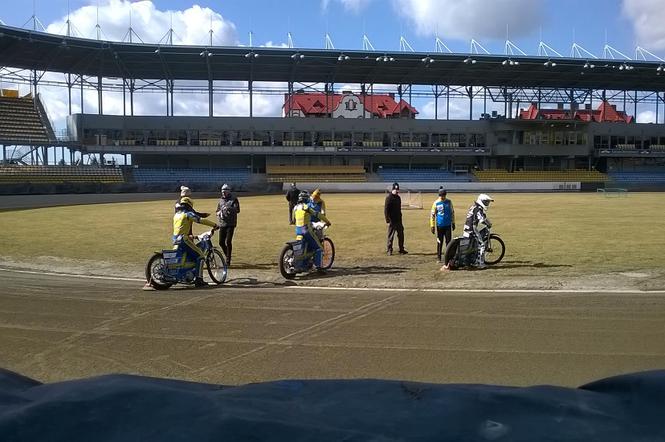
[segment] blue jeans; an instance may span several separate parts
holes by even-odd
[[[316,268],[320,268],[322,265],[322,256],[323,252],[321,244],[318,238],[314,232],[310,228],[306,227],[296,227],[296,234],[301,235],[305,244],[307,248],[307,252],[314,252],[314,264]]]

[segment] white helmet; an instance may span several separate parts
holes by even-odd
[[[489,195],[485,194],[480,194],[477,198],[476,203],[482,207],[486,210],[489,208],[490,202],[491,202],[495,201]]]

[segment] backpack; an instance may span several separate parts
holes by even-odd
[[[237,213],[237,210],[234,204],[235,200],[236,199],[229,199],[224,202],[221,208],[221,218],[225,220],[229,220],[234,217]]]

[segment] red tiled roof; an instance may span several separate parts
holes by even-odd
[[[580,109],[573,110],[569,109],[540,109],[533,103],[525,110],[520,110],[520,119],[531,120],[541,119],[552,120],[578,120],[588,122],[617,122],[634,123],[634,117],[626,114],[624,111],[617,111],[615,106],[604,100],[596,110]]]
[[[285,94],[284,112],[287,114],[292,110],[299,110],[306,115],[324,115],[328,113],[332,113],[340,104],[345,94],[333,94],[326,96],[326,93],[299,93],[293,94],[290,100],[289,95]],[[381,118],[385,118],[394,116],[398,116],[405,110],[414,115],[418,113],[416,109],[403,99],[399,103],[390,95],[365,95],[353,94],[362,102],[366,110]]]

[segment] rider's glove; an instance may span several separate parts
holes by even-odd
[[[454,222],[452,225],[452,230],[455,230],[456,228],[456,226]]]
[[[431,233],[434,234],[435,234],[435,227],[431,227]]]

